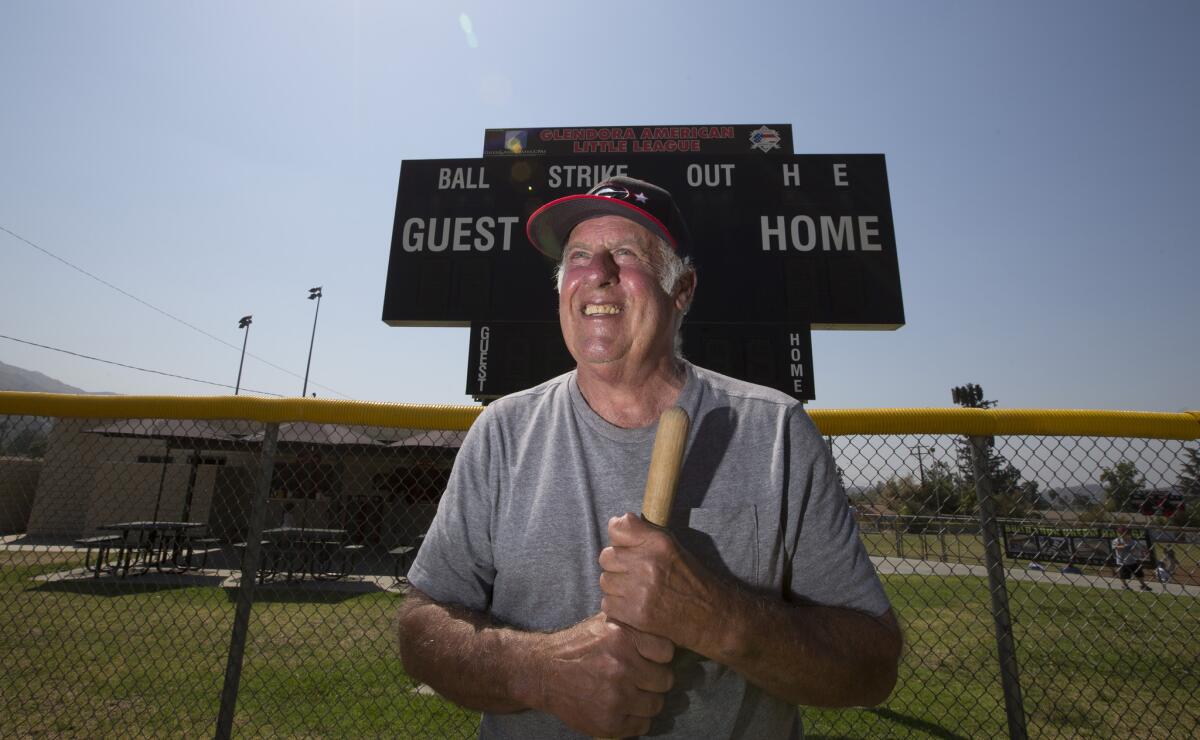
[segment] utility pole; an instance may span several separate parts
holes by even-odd
[[[919,445],[913,445],[908,448],[911,453],[915,453],[918,458],[920,482],[923,489],[925,485],[925,475],[923,463],[923,454],[927,449]],[[927,450],[931,457],[934,453],[934,448],[928,448]]]
[[[980,530],[983,540],[997,651],[1009,736],[1014,740],[1026,740],[1028,734],[1011,618],[1001,543],[1002,536],[994,499],[995,493],[989,474],[994,437],[972,435],[965,438],[962,450],[967,469],[974,480],[979,509]],[[987,409],[998,405],[996,400],[984,400],[982,387],[971,383],[951,389],[953,402],[966,408]]]
[[[310,338],[310,344],[306,366],[306,370],[302,392],[302,397],[307,397],[307,386],[313,348],[315,341],[315,331],[319,314],[320,300],[322,296],[322,287],[318,286],[310,289],[309,290],[308,300],[317,300],[312,330],[312,334]]]

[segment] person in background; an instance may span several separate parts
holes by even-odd
[[[1118,567],[1118,575],[1125,589],[1130,590],[1129,578],[1135,575],[1141,586],[1142,591],[1152,591],[1151,587],[1145,582],[1143,571],[1146,550],[1144,542],[1134,540],[1128,527],[1122,525],[1118,530],[1118,536],[1111,541],[1115,560]]]
[[[290,502],[284,504],[282,514],[280,527],[290,528],[298,526],[294,512],[295,504]]]
[[[1165,584],[1170,582],[1178,565],[1178,561],[1173,548],[1166,548],[1164,552],[1164,557],[1159,560],[1156,570],[1156,575],[1160,583]]]

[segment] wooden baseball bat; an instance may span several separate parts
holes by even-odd
[[[665,410],[660,418],[654,442],[643,499],[642,515],[645,520],[661,528],[667,525],[677,486],[690,423],[688,415],[681,407],[674,406]],[[607,740],[602,737],[595,740]]]
[[[674,406],[665,410],[661,416],[656,434],[644,494],[642,512],[644,520],[663,528],[668,522],[679,476],[690,423],[687,413],[680,407]]]

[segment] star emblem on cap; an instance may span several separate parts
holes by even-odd
[[[645,203],[648,201],[648,197],[643,193],[640,192],[635,194],[635,199],[640,203]]]

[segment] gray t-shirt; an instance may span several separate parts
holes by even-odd
[[[639,512],[656,426],[628,430],[609,424],[589,408],[572,372],[494,402],[482,413],[466,437],[435,518],[408,575],[411,584],[435,600],[463,605],[519,629],[548,632],[566,628],[600,611],[598,554],[608,544],[607,519],[628,512]],[[881,614],[890,607],[861,542],[827,447],[800,404],[784,394],[686,364],[687,379],[677,402],[693,420],[669,527],[679,542],[715,572],[736,579],[749,588],[795,602],[812,602]],[[775,699],[724,666],[686,650],[676,650],[674,686],[649,735],[676,737],[801,737],[797,708]],[[480,735],[487,738],[579,737],[554,716],[530,711],[502,715],[484,714]]]

